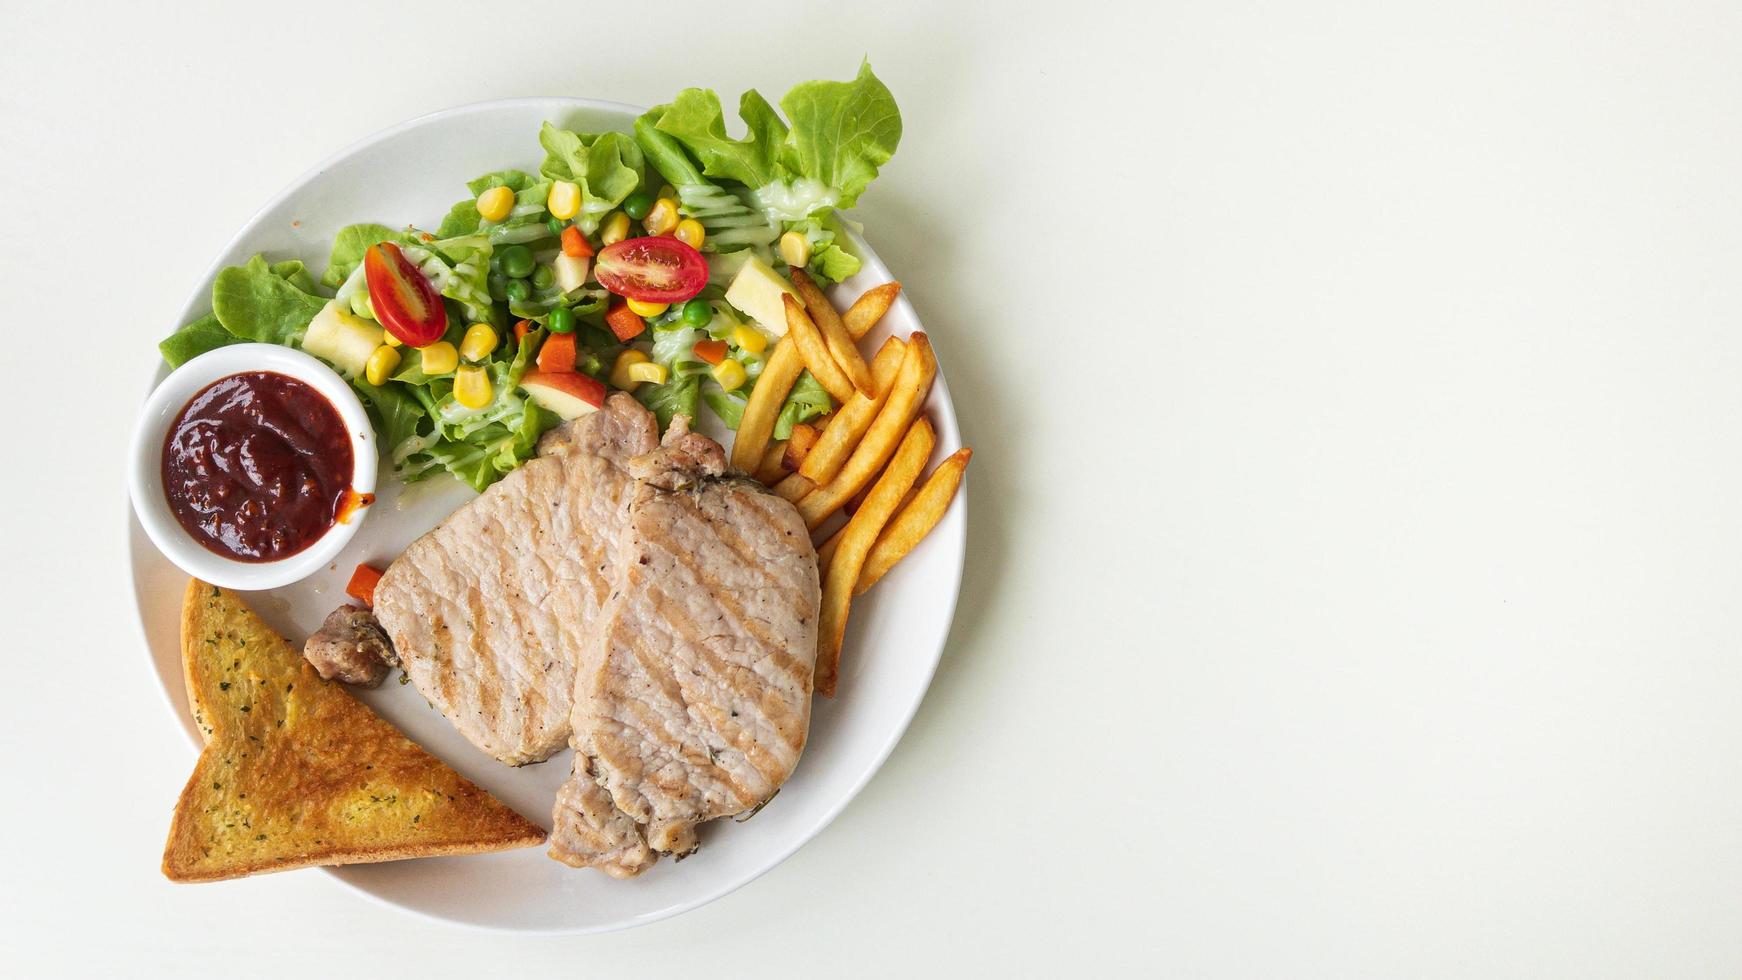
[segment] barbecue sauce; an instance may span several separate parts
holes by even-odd
[[[354,464],[351,438],[335,406],[311,386],[281,373],[258,371],[227,376],[202,389],[181,411],[169,429],[163,453],[162,478],[167,501],[182,527],[207,550],[240,561],[265,562],[289,557],[309,547],[360,501],[351,486]]]

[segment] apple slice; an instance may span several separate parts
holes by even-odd
[[[604,384],[590,376],[577,372],[552,372],[533,370],[523,375],[520,384],[536,404],[556,414],[566,421],[591,413],[604,404],[607,393]]]

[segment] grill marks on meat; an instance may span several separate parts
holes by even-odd
[[[575,658],[586,626],[604,603],[616,540],[636,484],[621,464],[656,447],[658,430],[651,414],[627,395],[617,395],[599,411],[550,431],[540,440],[540,453],[410,546],[386,571],[375,593],[375,614],[392,639],[411,683],[473,743],[496,758],[515,765],[541,761],[568,743]]]
[[[750,481],[724,477],[725,455],[717,444],[676,424],[661,449],[626,464],[640,481],[617,552],[621,561],[609,597],[586,641],[576,679],[572,728],[577,754],[574,773],[556,803],[552,856],[576,866],[595,866],[619,878],[639,874],[662,853],[684,855],[696,849],[698,823],[753,810],[771,797],[796,766],[808,732],[820,588],[815,554],[796,508]]]
[[[627,395],[615,395],[601,410],[546,433],[534,458],[414,543],[388,568],[375,592],[375,613],[415,687],[475,745],[511,765],[540,761],[568,743],[577,748],[571,776],[556,800],[552,857],[621,877],[638,875],[665,853],[682,855],[696,848],[698,823],[755,810],[771,798],[795,767],[808,733],[820,594],[815,553],[797,508],[750,481],[726,476],[724,450],[678,421],[661,447],[653,415]]]

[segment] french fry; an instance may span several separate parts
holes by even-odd
[[[929,421],[921,417],[907,429],[886,470],[877,481],[865,503],[843,529],[829,561],[822,588],[822,606],[818,623],[819,644],[816,667],[816,691],[832,698],[837,685],[840,657],[853,589],[859,578],[867,555],[909,488],[916,482],[930,456],[936,438]]]
[[[803,269],[794,269],[791,278],[813,323],[817,326],[833,359],[858,392],[867,396],[874,396],[876,391],[871,370],[856,347],[855,339],[846,328],[841,317],[821,290]]]
[[[805,423],[797,423],[793,427],[783,455],[781,464],[786,471],[793,473],[799,472],[803,462],[819,440],[821,434],[817,428]]]
[[[834,553],[840,542],[845,527],[842,526],[821,545],[816,548],[820,567],[826,571]]]
[[[787,340],[794,341],[806,367],[822,386],[838,402],[846,402],[857,390],[831,354],[818,328],[796,299],[786,294],[783,299],[788,328]]]
[[[886,313],[902,289],[900,282],[893,281],[868,289],[842,316],[843,323],[849,333],[855,340],[862,339]]]
[[[800,512],[809,528],[814,529],[873,480],[895,452],[902,435],[918,416],[938,367],[926,334],[916,331],[910,338],[902,365],[884,404],[861,441],[835,477],[806,496],[799,503]]]
[[[789,501],[796,504],[814,489],[814,484],[798,473],[791,473],[772,488],[776,494]]]
[[[741,472],[753,472],[761,461],[781,409],[789,392],[804,368],[803,360],[791,338],[787,336],[776,343],[743,411],[733,442],[730,465]]]
[[[944,460],[883,530],[867,556],[854,590],[855,597],[868,590],[915,547],[940,521],[953,500],[972,455],[972,448],[963,448]]]
[[[824,484],[834,478],[873,422],[884,403],[900,369],[907,345],[901,339],[890,337],[873,359],[873,380],[880,394],[869,398],[858,392],[834,414],[834,419],[817,444],[807,452],[799,471],[815,483]]]
[[[771,487],[787,475],[787,471],[782,464],[786,443],[785,439],[770,444],[763,454],[761,462],[755,471],[754,476],[760,482]]]

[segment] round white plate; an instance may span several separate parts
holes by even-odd
[[[965,489],[937,529],[872,591],[852,606],[837,698],[816,700],[807,751],[776,799],[743,825],[724,820],[704,827],[701,851],[680,863],[666,860],[638,879],[618,882],[596,871],[571,869],[548,858],[542,847],[497,854],[361,865],[330,870],[339,880],[381,901],[435,918],[481,927],[530,932],[595,932],[647,923],[693,909],[738,888],[772,868],[824,828],[868,781],[901,737],[930,682],[949,628],[959,589],[965,542]],[[580,131],[629,130],[639,110],[617,103],[543,97],[489,102],[442,111],[386,130],[338,153],[297,180],[250,221],[217,259],[175,320],[158,325],[161,336],[208,311],[211,280],[218,270],[262,251],[273,259],[300,258],[319,271],[338,228],[360,221],[433,228],[475,175],[512,166],[534,171],[542,157],[536,135],[543,120]],[[350,571],[359,561],[383,564],[472,496],[472,490],[446,477],[403,488],[383,471],[378,501],[361,530],[332,563],[302,583],[247,595],[266,620],[298,643],[339,603]],[[361,697],[414,740],[548,830],[554,793],[569,771],[569,753],[518,770],[502,765],[471,746],[411,688],[390,681]],[[156,551],[136,520],[130,520],[130,561],[144,637],[163,693],[193,744],[199,739],[188,714],[180,664],[178,614],[186,577]],[[927,403],[938,436],[935,461],[960,448],[959,430],[941,373]],[[894,277],[863,240],[853,240],[864,262],[860,275],[833,290],[837,306]],[[904,295],[867,341],[871,350],[889,333],[904,336],[922,327]]]

